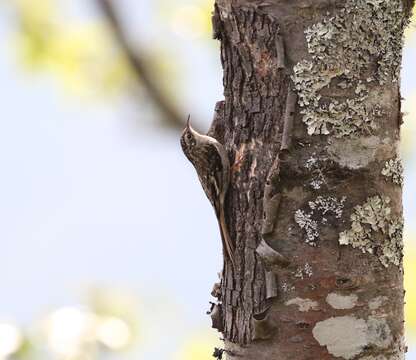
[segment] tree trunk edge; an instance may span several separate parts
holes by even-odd
[[[357,68],[363,72],[347,80],[353,82],[351,91],[339,92],[340,74],[331,78],[327,88],[319,88],[320,95],[328,101],[341,98],[353,101],[369,92],[381,94],[378,100],[367,96],[364,103],[382,112],[372,120],[378,120],[378,128],[360,129],[342,129],[334,135],[334,130],[307,124],[300,113],[306,106],[303,84],[305,69],[299,67],[305,59],[317,66],[306,46],[330,46],[321,40],[327,28],[316,29],[318,23],[327,25],[326,19],[339,15],[352,1],[310,0],[272,4],[261,1],[237,1],[217,0],[213,17],[214,37],[221,40],[221,58],[224,69],[224,101],[218,102],[210,134],[225,145],[230,154],[232,183],[228,196],[227,212],[230,230],[236,244],[237,269],[226,263],[219,296],[228,359],[358,359],[375,360],[404,358],[403,313],[401,165],[397,155],[401,112],[397,79],[401,56],[380,66],[389,74],[376,73],[376,80],[365,82],[368,72],[375,71],[373,58]],[[384,0],[378,1],[363,1],[362,9],[368,10],[369,6],[385,6],[397,21],[384,28],[394,40],[400,39],[395,48],[382,48],[386,52],[401,49],[402,35],[393,33],[404,29],[415,1]],[[293,116],[292,145],[285,149],[288,113]],[[375,246],[351,227],[363,226],[376,240]],[[296,111],[290,108],[290,93],[295,87],[298,99]],[[368,216],[378,217],[382,222],[368,226]],[[402,5],[401,15],[392,7]],[[359,215],[367,207],[372,214]],[[293,69],[300,69],[301,76],[294,75]],[[349,27],[347,19],[340,25]],[[305,29],[313,29],[305,36]],[[317,226],[320,234],[314,235]]]

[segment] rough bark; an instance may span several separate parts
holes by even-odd
[[[402,210],[401,196],[402,170],[397,150],[401,123],[399,79],[402,35],[412,4],[408,0],[295,0],[291,1],[217,0],[213,17],[214,37],[221,41],[221,58],[224,70],[224,101],[217,103],[210,135],[218,139],[228,150],[232,166],[231,183],[226,205],[228,225],[236,246],[236,267],[226,262],[221,283],[213,293],[219,300],[214,322],[224,335],[228,359],[316,360],[321,359],[404,359],[403,330]]]

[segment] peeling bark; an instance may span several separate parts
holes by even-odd
[[[297,0],[292,1],[216,0],[213,18],[214,38],[221,40],[221,58],[224,70],[224,100],[217,104],[213,123],[209,133],[226,147],[231,161],[231,182],[226,203],[227,222],[236,250],[234,268],[226,261],[221,281],[221,291],[216,287],[215,294],[221,301],[222,327],[215,316],[216,327],[223,329],[228,359],[269,359],[290,360],[343,359],[403,359],[403,304],[401,166],[396,160],[400,128],[400,100],[397,70],[401,60],[401,36],[409,15],[411,2],[398,0]],[[359,37],[360,47],[355,46],[353,35]],[[354,26],[361,21],[362,25],[357,35]],[[378,44],[382,38],[391,42],[387,45]]]

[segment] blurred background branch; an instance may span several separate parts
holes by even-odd
[[[135,75],[138,82],[144,87],[148,94],[162,114],[161,120],[167,125],[173,128],[179,129],[183,129],[185,125],[185,116],[183,116],[157,81],[157,76],[152,75],[150,69],[147,65],[145,60],[137,46],[133,48],[123,27],[122,22],[119,16],[112,0],[96,0],[99,7],[106,18],[121,49],[124,53]]]

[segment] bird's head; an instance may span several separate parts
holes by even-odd
[[[188,118],[186,126],[182,133],[181,139],[180,140],[183,151],[188,158],[190,157],[190,154],[192,154],[193,150],[197,143],[197,139],[198,133],[191,127],[190,122],[190,116],[188,116]]]

